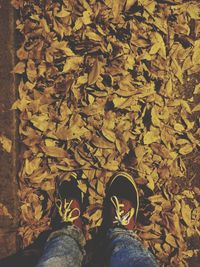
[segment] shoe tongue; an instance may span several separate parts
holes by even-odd
[[[110,213],[111,223],[112,227],[118,227],[122,226],[124,228],[129,230],[133,230],[135,224],[134,217],[135,210],[132,202],[126,199],[122,198],[118,198],[115,196],[113,196],[110,201],[111,206],[110,207]]]
[[[131,209],[132,207],[133,209],[133,205],[131,201],[124,198],[117,197],[119,204],[123,204],[125,206],[121,207],[121,210],[124,210],[124,214],[130,211]],[[114,208],[113,204],[112,207]]]

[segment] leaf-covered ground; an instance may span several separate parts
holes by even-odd
[[[13,70],[20,76],[19,91],[19,98],[12,107],[20,111],[20,122],[19,131],[22,149],[20,157],[21,161],[21,169],[19,173],[21,208],[21,225],[19,231],[26,247],[43,231],[49,227],[51,210],[56,177],[67,174],[73,170],[80,170],[83,174],[79,184],[82,191],[89,196],[88,208],[84,215],[86,220],[87,240],[91,239],[91,231],[102,224],[102,206],[106,183],[115,171],[122,170],[132,173],[139,187],[141,203],[139,221],[137,231],[147,247],[155,254],[160,266],[187,266],[187,259],[197,254],[199,250],[189,248],[186,241],[199,233],[200,212],[198,200],[200,193],[199,187],[191,185],[184,186],[187,176],[185,158],[198,150],[199,142],[199,118],[200,104],[196,100],[200,91],[200,83],[194,82],[190,96],[182,94],[181,89],[200,69],[200,4],[196,1],[170,0],[55,0],[40,1],[36,0],[11,0],[18,13],[17,29],[21,34],[21,45],[17,52],[19,62]]]

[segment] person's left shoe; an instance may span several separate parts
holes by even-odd
[[[56,191],[55,207],[55,211],[52,220],[52,227],[56,229],[58,229],[64,226],[70,225],[74,225],[81,229],[82,230],[83,223],[82,222],[83,200],[83,196],[81,191],[78,187],[78,183],[77,181],[78,177],[77,173],[73,172],[63,178],[60,178],[58,181]]]

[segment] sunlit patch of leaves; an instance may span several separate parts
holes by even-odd
[[[19,131],[24,147],[21,157],[23,162],[20,173],[21,190],[19,194],[22,202],[22,209],[20,233],[24,239],[24,245],[29,244],[42,231],[49,226],[48,216],[52,205],[56,177],[73,170],[82,170],[83,176],[78,185],[89,198],[89,205],[84,216],[88,221],[86,228],[88,232],[87,239],[91,238],[90,230],[102,224],[102,208],[105,186],[113,172],[120,170],[137,173],[136,181],[140,189],[140,196],[147,199],[153,208],[144,211],[144,215],[150,222],[146,225],[140,223],[137,230],[139,235],[156,256],[161,266],[187,266],[186,259],[194,255],[197,251],[187,249],[186,239],[199,232],[199,207],[196,197],[199,193],[197,189],[181,187],[177,180],[185,179],[186,173],[184,157],[197,149],[199,130],[194,132],[196,122],[191,120],[191,115],[200,110],[199,104],[195,106],[192,99],[183,99],[176,90],[177,84],[184,84],[184,77],[200,71],[200,4],[195,1],[170,0],[166,1],[146,0],[107,0],[103,1],[89,0],[37,1],[13,0],[12,4],[18,9],[17,29],[22,35],[21,47],[17,51],[18,62],[13,71],[21,76],[19,87],[19,99],[14,103],[13,108],[20,110],[20,122]],[[199,85],[195,85],[194,94],[200,94]],[[43,205],[45,196],[40,192],[47,192],[45,209]]]

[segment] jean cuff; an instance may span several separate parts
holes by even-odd
[[[66,227],[64,227],[60,229],[53,231],[49,236],[47,240],[47,242],[54,238],[65,235],[69,236],[76,241],[79,246],[83,249],[86,244],[86,242],[85,238],[81,229],[74,225],[69,225]]]
[[[134,230],[129,230],[118,227],[114,227],[116,228],[112,228],[108,229],[107,236],[109,240],[110,238],[110,240],[114,239],[118,236],[120,235],[129,236],[133,237],[133,238],[138,240],[141,241],[141,240]]]

